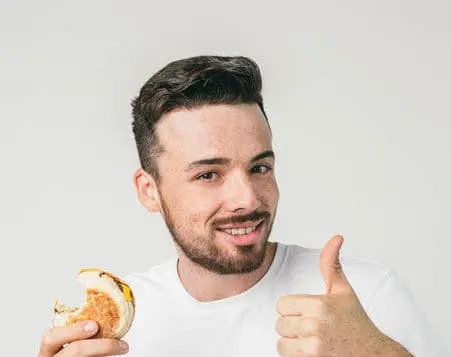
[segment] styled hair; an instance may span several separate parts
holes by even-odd
[[[197,56],[171,62],[154,74],[143,86],[138,95],[132,102],[132,111],[133,119],[132,126],[141,166],[146,171],[152,175],[154,179],[159,180],[159,174],[156,160],[164,149],[159,142],[156,132],[156,124],[163,115],[175,109],[182,108],[190,109],[209,104],[227,104],[254,103],[258,104],[266,119],[261,91],[262,87],[262,79],[258,65],[250,58],[239,56],[232,57],[218,56]]]

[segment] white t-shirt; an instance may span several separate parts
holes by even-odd
[[[129,357],[258,357],[278,357],[276,348],[279,337],[275,329],[277,317],[276,302],[280,297],[290,294],[325,294],[325,285],[319,269],[320,250],[303,248],[293,245],[284,245],[279,243],[271,267],[258,283],[243,293],[232,297],[210,302],[198,302],[185,290],[178,277],[176,257],[143,273],[130,275],[124,278],[132,287],[136,301],[136,315],[131,329],[124,339],[130,344]],[[344,271],[369,316],[380,330],[404,346],[416,357],[443,357],[447,355],[444,350],[418,310],[411,296],[394,272],[377,264],[355,259],[341,258]]]

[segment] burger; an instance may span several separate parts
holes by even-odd
[[[116,276],[100,269],[94,268],[86,268],[80,270],[78,277],[78,281],[86,287],[87,297],[86,304],[82,307],[70,307],[60,304],[57,299],[54,304],[53,323],[54,326],[68,326],[82,321],[93,320],[97,322],[99,326],[99,332],[93,337],[98,338],[107,338],[120,339],[125,336],[132,324],[135,314],[135,300],[130,286]]]

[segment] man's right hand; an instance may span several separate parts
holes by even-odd
[[[112,339],[89,339],[97,333],[98,329],[98,324],[93,321],[87,321],[73,325],[62,327],[55,327],[48,330],[43,334],[38,357],[94,357],[120,355],[124,354],[128,352],[128,346],[126,342]]]

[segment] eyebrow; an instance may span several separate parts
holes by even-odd
[[[221,157],[217,158],[210,158],[198,160],[193,162],[189,163],[185,171],[189,171],[193,169],[200,167],[198,166],[219,165],[224,165],[229,164],[231,160],[226,158],[222,158]],[[251,162],[255,162],[268,157],[275,159],[275,155],[273,151],[271,150],[267,150],[255,156],[251,159]]]
[[[275,159],[275,155],[273,151],[271,150],[267,150],[257,155],[253,158],[252,158],[251,162],[255,162],[265,158],[269,157],[273,159]]]

